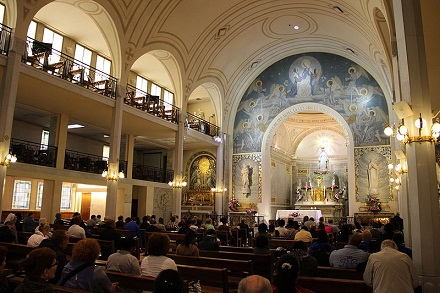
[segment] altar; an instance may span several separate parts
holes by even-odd
[[[322,218],[322,214],[321,210],[316,210],[312,209],[314,210],[277,210],[276,215],[276,219],[282,219],[286,220],[290,218],[301,218],[301,221],[304,216],[313,217],[317,222],[321,216]],[[297,217],[289,216],[290,214],[294,213],[294,212],[299,214]]]

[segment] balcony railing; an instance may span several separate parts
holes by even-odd
[[[171,122],[177,124],[179,117],[179,108],[163,100],[159,99],[159,96],[155,96],[141,90],[133,86],[128,84],[126,96],[124,100],[124,103],[130,106],[146,112],[150,114]]]
[[[0,53],[4,55],[8,55],[10,45],[10,41],[11,37],[12,29],[6,25],[0,24]]]
[[[102,174],[103,171],[108,169],[108,158],[101,156],[70,150],[66,150],[65,155],[64,169],[85,172],[89,173]],[[127,174],[127,161],[119,161],[119,170]]]
[[[84,63],[70,56],[52,48],[52,44],[40,42],[31,38],[27,38],[27,47],[22,62],[49,73],[95,92],[114,99],[116,98],[117,79],[114,77]]]
[[[218,136],[219,134],[219,127],[197,116],[190,113],[187,113],[187,118],[186,125],[187,127],[195,130],[208,135],[212,137]]]
[[[17,162],[38,165],[51,167],[55,167],[56,163],[57,147],[44,145],[37,143],[16,139],[11,139],[11,145],[12,153],[17,156]]]
[[[150,166],[138,164],[134,164],[133,167],[133,171],[132,178],[135,179],[158,182],[167,183],[172,180],[174,176],[174,172],[171,170],[167,170],[165,171],[164,169]]]

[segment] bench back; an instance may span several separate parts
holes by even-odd
[[[292,250],[294,246],[297,241],[292,239],[285,239],[279,238],[277,239],[269,239],[269,247],[270,249],[274,249],[280,247],[282,247],[288,250]],[[304,243],[308,246],[310,246],[310,243]]]
[[[354,269],[344,268],[329,267],[325,267],[319,266],[318,268],[317,277],[328,278],[344,279],[357,280],[363,280],[363,273],[359,272]]]
[[[36,248],[32,247],[28,247],[27,245],[21,244],[12,243],[0,242],[1,247],[2,246],[6,246],[8,250],[8,254],[12,254],[15,256],[20,256],[24,258],[34,249]]]
[[[220,249],[220,251],[236,252],[245,253],[253,253],[253,248],[251,247],[244,247],[226,246],[222,246],[221,244]]]
[[[207,257],[221,259],[244,260],[252,260],[253,264],[254,273],[264,277],[270,280],[272,280],[273,271],[274,267],[273,259],[272,255],[268,254],[241,253],[237,252],[216,251],[200,250],[199,255],[203,257]]]
[[[312,277],[300,276],[298,279],[298,285],[307,289],[323,293],[350,293],[354,292],[359,293],[369,293],[373,292],[372,288],[366,285],[363,280],[356,280],[344,279],[330,278]]]
[[[212,287],[221,288],[223,293],[229,293],[228,272],[226,268],[212,268],[202,267],[187,265],[179,265],[178,263],[177,267],[180,274],[183,279],[189,281],[200,281],[202,289],[207,286]],[[210,291],[206,290],[205,293]]]
[[[88,291],[81,290],[79,289],[69,288],[53,284],[48,283],[54,290],[54,292],[65,293],[87,293]],[[6,277],[5,280],[9,287],[11,289],[16,287],[23,282],[25,278],[24,277],[11,275]]]
[[[166,255],[174,260],[176,264],[187,265],[191,265],[203,267],[218,268],[227,268],[230,276],[245,277],[254,273],[253,268],[253,260],[242,260],[222,259],[206,257],[198,257],[186,256],[171,254]]]
[[[35,233],[31,232],[29,232],[17,231],[17,237],[18,243],[23,244],[27,244],[27,242],[30,236],[31,236]]]

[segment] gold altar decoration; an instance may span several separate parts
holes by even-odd
[[[322,178],[318,177],[317,179],[316,177],[317,184],[317,188],[313,188],[312,199],[314,202],[321,201],[321,202],[325,200],[325,192],[324,188],[321,187]]]

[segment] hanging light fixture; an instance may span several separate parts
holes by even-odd
[[[431,142],[436,142],[440,134],[440,124],[437,118],[433,124],[431,128],[431,136],[422,136],[422,129],[427,126],[427,121],[422,117],[421,112],[418,118],[414,121],[415,126],[418,130],[418,136],[410,136],[407,128],[404,124],[404,119],[399,123],[398,127],[392,126],[387,126],[384,130],[384,134],[390,137],[394,137],[405,145],[414,142],[422,142],[426,141]]]
[[[106,179],[108,181],[119,181],[117,180],[125,178],[125,174],[121,171],[119,173],[113,172],[109,172],[106,170],[104,170],[102,174],[102,177]]]
[[[179,175],[177,175],[174,179],[173,181],[169,181],[168,185],[172,187],[172,188],[176,188],[179,189],[183,188],[187,186],[187,182],[185,181],[183,176]]]
[[[5,156],[3,161],[1,162],[0,163],[1,166],[6,166],[6,167],[10,165],[11,163],[15,163],[17,160],[17,158],[15,154],[13,155],[11,152],[6,155]]]

